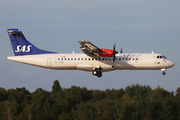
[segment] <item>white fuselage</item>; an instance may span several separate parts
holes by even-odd
[[[175,65],[174,64],[174,63],[164,58],[158,59],[157,56],[161,54],[149,53],[141,53],[143,54],[137,53],[122,53],[120,54],[116,54],[116,60],[113,64],[113,58],[111,57],[98,57],[96,58],[90,57],[85,54],[43,54],[31,55],[15,56],[7,57],[8,60],[14,61],[18,62],[32,65],[46,68],[50,69],[65,70],[77,70],[92,71],[96,68],[102,68],[102,72],[104,72],[116,70],[160,70],[169,68]]]

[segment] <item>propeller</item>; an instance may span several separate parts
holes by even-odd
[[[117,43],[114,43],[113,50],[113,56],[112,54],[113,58],[113,64],[115,62],[116,58],[115,54],[119,53],[115,50],[116,44]]]

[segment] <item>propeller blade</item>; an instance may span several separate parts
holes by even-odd
[[[119,53],[115,50],[116,44],[117,43],[114,43],[113,50],[113,64],[115,62],[116,58],[115,54]]]
[[[121,47],[120,53],[122,53],[123,49],[123,47]]]
[[[114,43],[113,50],[113,55],[115,50],[116,44],[116,43]]]
[[[115,54],[113,54],[113,64],[115,62],[116,58]]]

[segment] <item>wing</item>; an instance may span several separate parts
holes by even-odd
[[[81,47],[82,52],[89,56],[95,57],[100,55],[99,54],[102,50],[97,47],[90,42],[88,41],[82,40],[77,42],[81,45],[80,49]]]

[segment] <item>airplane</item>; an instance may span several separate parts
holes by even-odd
[[[14,53],[15,56],[11,56],[7,57],[7,60],[9,60],[26,64],[32,65],[49,69],[64,70],[79,70],[93,72],[91,73],[95,76],[100,77],[102,76],[102,72],[107,72],[117,70],[161,70],[163,75],[167,74],[165,73],[166,69],[173,67],[175,64],[166,58],[164,55],[156,53],[122,53],[122,47],[119,54],[115,49],[116,44],[114,44],[113,49],[109,49],[99,48],[94,45],[90,42],[85,40],[78,41],[81,47],[79,48],[81,49],[83,53],[70,53],[68,54],[64,53],[60,53],[43,50],[38,48],[28,41],[23,34],[19,29],[13,29],[15,28],[11,29],[7,29],[7,32],[9,36]]]

